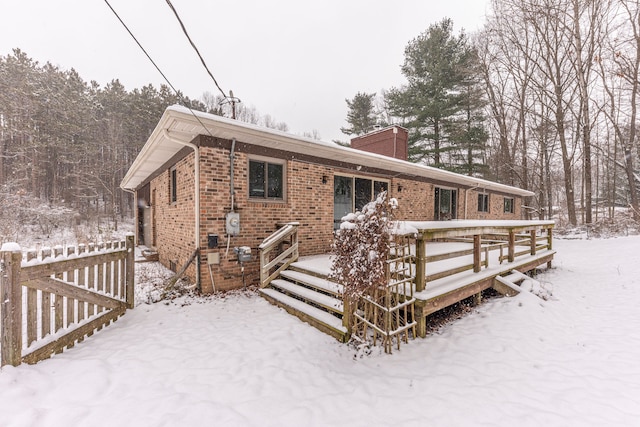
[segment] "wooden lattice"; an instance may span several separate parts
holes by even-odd
[[[414,305],[415,299],[413,295],[415,269],[410,252],[410,241],[408,237],[402,236],[394,236],[386,266],[386,284],[370,291],[359,299],[353,315],[352,337],[364,342],[372,340],[374,346],[380,342],[387,353],[392,353],[394,340],[399,350],[401,341],[408,343],[409,336],[415,337],[415,328],[417,324],[414,314]]]

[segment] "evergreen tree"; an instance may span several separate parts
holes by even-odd
[[[200,111],[223,115],[219,100],[210,95],[201,100],[193,100],[163,84],[157,90],[152,84],[129,92],[117,78],[102,88],[96,81],[85,82],[75,70],[63,70],[49,63],[41,65],[17,48],[10,55],[0,57],[0,203],[15,204],[26,200],[72,208],[84,219],[97,218],[108,214],[115,223],[118,217],[132,214],[133,198],[119,188],[121,180],[168,106],[178,104]],[[268,115],[262,116],[252,106],[247,118],[278,129],[287,130],[287,125]],[[7,224],[13,224],[5,213],[12,212],[17,215],[25,210],[15,209],[0,209],[0,215]],[[23,219],[13,218],[18,222],[25,220],[28,216],[20,214]]]
[[[460,83],[459,103],[461,110],[455,126],[455,130],[451,138],[453,145],[458,148],[456,154],[453,158],[450,169],[456,172],[470,176],[482,176],[488,172],[486,157],[488,134],[484,126],[485,117],[484,110],[487,103],[485,97],[485,86],[480,73],[478,57],[475,48],[469,48],[466,53],[467,56],[464,61],[467,65],[462,71],[462,79]]]
[[[350,127],[342,127],[340,131],[347,135],[362,135],[372,130],[376,122],[376,116],[374,104],[376,93],[369,94],[362,92],[358,92],[352,100],[346,99],[345,100],[349,109],[346,121],[349,123]]]
[[[480,96],[478,91],[471,90],[477,80],[473,74],[475,57],[464,31],[457,36],[453,35],[453,22],[446,18],[439,22],[407,44],[402,72],[407,79],[407,83],[404,87],[391,89],[386,95],[389,107],[394,116],[402,118],[410,132],[409,147],[409,157],[411,161],[428,163],[438,167],[450,169],[459,169],[460,163],[473,166],[477,163],[468,159],[469,152],[473,155],[480,150],[476,147],[486,140],[477,112],[480,108],[476,98]],[[466,141],[469,137],[474,138],[475,142]]]

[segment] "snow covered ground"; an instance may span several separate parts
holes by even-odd
[[[553,299],[544,302],[531,294],[490,300],[462,319],[448,325],[426,339],[416,339],[388,356],[376,349],[371,355],[362,355],[248,292],[197,300],[184,297],[169,304],[141,304],[117,322],[69,351],[33,366],[5,367],[0,373],[0,426],[245,426],[329,425],[548,426],[627,426],[640,424],[640,236],[600,240],[556,240],[557,255],[554,270],[537,277],[553,290]]]

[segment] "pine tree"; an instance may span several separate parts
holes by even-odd
[[[409,43],[405,50],[405,61],[402,67],[402,72],[407,79],[407,83],[404,87],[391,89],[386,95],[389,107],[394,116],[402,118],[410,132],[409,147],[409,160],[416,162],[424,162],[441,168],[454,169],[458,168],[460,163],[475,165],[474,161],[468,162],[469,149],[472,155],[478,151],[474,146],[486,140],[477,116],[479,91],[471,90],[471,83],[477,81],[473,75],[475,56],[463,31],[457,37],[453,33],[453,22],[447,18],[434,25]],[[475,138],[476,142],[467,143],[466,138]]]
[[[376,116],[374,104],[376,93],[369,94],[362,92],[358,92],[352,100],[346,99],[345,100],[349,109],[346,121],[349,123],[350,127],[342,127],[340,131],[347,135],[362,135],[372,130],[376,122]]]
[[[486,106],[485,87],[480,74],[478,58],[475,49],[469,48],[466,53],[467,56],[464,61],[467,65],[462,71],[462,79],[460,83],[459,102],[461,110],[456,121],[455,131],[452,135],[452,143],[457,149],[450,168],[452,171],[470,176],[481,176],[488,172],[488,167],[486,163],[486,155],[488,134],[484,126],[485,117],[483,108]]]

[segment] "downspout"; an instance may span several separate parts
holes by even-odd
[[[469,218],[467,218],[468,198],[468,192],[471,190],[477,189],[479,188],[479,184],[476,184],[475,187],[472,187],[465,190],[465,203],[464,218],[465,220]]]
[[[194,182],[195,225],[194,236],[195,250],[200,251],[200,154],[199,147],[195,144],[177,139],[170,135],[168,129],[163,129],[163,136],[170,141],[193,149],[195,166],[194,170],[195,176]],[[201,290],[200,269],[200,256],[198,256],[198,262],[196,262],[196,285],[199,291]]]
[[[234,213],[234,205],[235,201],[234,198],[235,194],[234,185],[234,172],[235,150],[236,138],[232,138],[232,141],[229,158],[230,160],[230,198],[231,204],[230,209],[230,213]],[[231,235],[227,235],[227,244],[226,249],[225,256],[228,256],[230,245]]]

